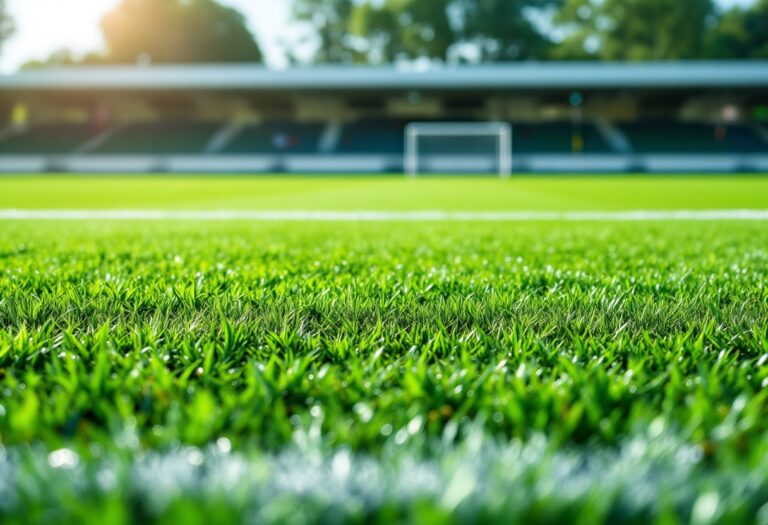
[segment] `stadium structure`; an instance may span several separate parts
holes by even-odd
[[[0,77],[0,110],[4,124],[0,133],[0,172],[331,172],[335,173],[402,172],[406,167],[404,131],[409,123],[494,123],[512,127],[510,168],[512,172],[768,172],[768,62],[739,62],[609,63],[525,63],[496,65],[355,67],[319,66],[273,70],[251,65],[139,66],[29,70]],[[443,137],[423,145],[421,170],[438,172],[495,170],[499,158],[485,136]]]

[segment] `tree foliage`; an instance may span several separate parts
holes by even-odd
[[[0,0],[0,51],[2,48],[2,44],[13,34],[15,27],[12,18],[9,16],[6,5],[6,0]]]
[[[102,53],[93,52],[80,56],[65,48],[53,52],[43,59],[33,59],[26,62],[21,65],[21,69],[27,70],[54,67],[85,66],[95,66],[108,64],[107,57]]]
[[[723,58],[736,59],[741,58],[768,59],[768,0],[758,0],[754,5],[748,8],[737,7],[728,11],[720,18],[719,22],[708,37],[708,56],[715,58]]]
[[[556,26],[564,36],[563,41],[554,49],[553,57],[567,59],[646,60],[700,59],[704,54],[706,34],[715,14],[715,8],[712,0],[567,0],[555,19]]]
[[[293,0],[293,18],[298,21],[312,28],[312,36],[316,49],[312,61],[319,63],[347,63],[355,61],[360,56],[355,51],[351,41],[350,34],[352,14],[355,7],[355,0]],[[290,49],[288,51],[290,58],[294,58]]]
[[[768,0],[759,0],[749,8],[733,8],[723,13],[718,11],[715,0],[383,0],[375,2],[359,0],[294,0],[296,18],[310,24],[317,45],[314,62],[347,62],[386,63],[414,59],[497,61],[541,59],[590,60],[670,60],[724,58],[768,58]]]
[[[145,59],[155,63],[255,62],[262,61],[262,54],[253,36],[247,28],[244,17],[238,11],[220,4],[213,0],[124,0],[121,4],[103,18],[102,27],[107,45],[107,61],[114,63],[134,63]]]
[[[560,5],[560,0],[463,0],[464,38],[478,46],[479,58],[485,61],[501,61],[546,58],[551,50],[553,44],[550,38],[536,21],[537,16],[543,22],[549,11]]]
[[[446,61],[467,58],[463,50],[469,49],[476,60],[494,61],[544,57],[551,43],[531,15],[559,4],[561,0],[385,0],[379,2],[363,2],[352,0],[294,0],[294,13],[296,18],[313,26],[316,45],[315,62],[393,62],[399,60],[428,59]]]
[[[313,45],[314,52],[309,60],[315,63],[386,63],[423,59],[447,62],[455,61],[572,60],[636,60],[727,59],[768,58],[768,0],[757,0],[750,7],[737,7],[721,12],[711,0],[292,0],[293,20],[308,29],[305,39],[286,49],[289,60],[298,61],[301,45]],[[103,53],[92,53],[83,58],[63,50],[53,54],[47,61],[29,63],[28,67],[51,65],[152,62],[157,63],[262,62],[262,54],[241,13],[214,0],[124,0],[101,21],[107,47]],[[13,31],[13,24],[6,10],[6,0],[0,0],[0,45]]]
[[[357,5],[353,13],[352,33],[361,39],[360,47],[368,59],[375,62],[391,62],[401,59],[417,59],[422,58],[442,60],[448,59],[451,48],[461,37],[449,15],[453,0],[385,0],[383,4],[376,6],[369,3]]]

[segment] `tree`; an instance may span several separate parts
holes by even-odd
[[[455,23],[451,21],[449,13],[456,2],[452,0],[385,0],[381,5],[375,6],[370,3],[360,4],[354,12],[352,28],[353,34],[366,41],[362,46],[369,61],[380,62],[394,62],[401,59],[414,59],[425,58],[445,61],[449,59],[450,50],[461,38]]]
[[[293,0],[293,19],[306,24],[312,28],[315,49],[313,58],[313,62],[320,63],[349,63],[357,60],[361,57],[355,50],[350,34],[351,30],[352,13],[355,8],[355,0]]]
[[[315,47],[313,63],[387,63],[402,59],[411,59],[423,57],[435,59],[446,59],[449,47],[454,44],[457,37],[448,19],[448,5],[455,0],[385,0],[377,4],[352,0],[294,0],[293,9],[294,18],[312,27]]]
[[[53,52],[45,59],[36,59],[30,60],[22,64],[21,69],[29,70],[32,69],[42,69],[52,67],[85,66],[89,66],[102,65],[108,62],[104,54],[94,53],[89,53],[83,56],[76,55],[67,49],[60,49]]]
[[[565,59],[647,60],[701,59],[705,53],[707,33],[715,17],[715,8],[712,0],[568,0],[555,18],[557,30],[565,35],[561,43],[553,51],[553,57]]]
[[[550,51],[553,44],[551,40],[537,23],[535,19],[537,15],[544,21],[543,15],[549,10],[561,5],[560,0],[465,0],[463,4],[464,30],[464,38],[477,45],[481,61],[503,61],[545,58]]]
[[[427,59],[443,61],[454,60],[469,48],[479,51],[473,58],[496,61],[544,57],[551,43],[542,33],[530,15],[560,4],[561,0],[383,0],[378,2],[349,0],[294,0],[294,18],[312,25],[317,46],[314,62],[351,62],[390,63],[400,60]]]
[[[146,60],[158,63],[261,62],[262,54],[253,36],[247,28],[244,17],[236,10],[223,6],[212,0],[124,0],[121,4],[102,19],[102,28],[107,45],[107,61],[114,63],[134,63]]]
[[[756,4],[746,9],[738,7],[726,11],[711,32],[708,39],[708,54],[713,58],[742,59],[768,59],[768,15],[768,0],[759,0]]]
[[[15,28],[12,20],[8,13],[5,0],[0,0],[0,50],[2,49],[2,45],[13,33]]]

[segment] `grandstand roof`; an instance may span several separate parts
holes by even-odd
[[[379,67],[319,66],[272,69],[254,65],[132,66],[68,67],[22,71],[16,74],[0,76],[0,90],[10,91],[27,90],[236,90],[272,91],[287,90],[503,90],[508,89],[633,89],[768,88],[768,61],[723,61],[719,62],[592,63],[582,62],[529,62],[482,65],[383,66]]]

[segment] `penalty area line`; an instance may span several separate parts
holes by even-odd
[[[645,210],[623,211],[406,211],[259,211],[237,210],[187,211],[179,210],[109,210],[87,209],[58,210],[35,209],[0,209],[0,221],[34,221],[57,220],[90,221],[244,221],[267,222],[559,222],[629,222],[652,221],[768,221],[768,209],[759,210],[739,209],[705,210]]]

